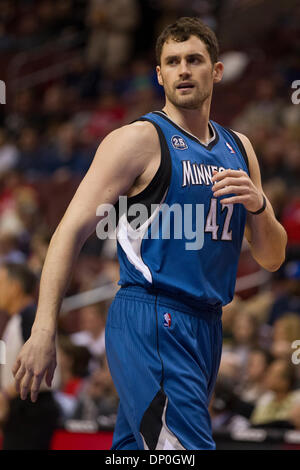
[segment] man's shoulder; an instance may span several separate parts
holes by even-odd
[[[131,123],[125,125],[115,130],[110,134],[111,138],[117,141],[122,142],[122,145],[138,146],[141,145],[153,145],[158,138],[156,129],[151,122],[147,121],[140,121],[138,120]]]
[[[159,137],[155,128],[149,121],[136,121],[118,128],[113,131],[106,137],[99,147],[103,150],[106,155],[109,151],[110,156],[110,160],[121,161],[123,166],[125,165],[127,169],[132,168],[138,168],[137,175],[142,173],[153,157],[158,154],[160,148]]]
[[[98,172],[98,167],[108,168],[109,177],[118,180],[121,176],[123,183],[127,177],[135,179],[141,175],[155,156],[159,153],[160,146],[158,134],[154,126],[149,121],[137,121],[122,126],[112,131],[103,139],[98,148],[91,168]]]
[[[131,159],[134,155],[147,154],[157,151],[159,144],[159,140],[157,132],[154,126],[149,121],[136,121],[129,124],[127,124],[114,130],[107,135],[102,142],[99,147],[113,152],[117,155],[121,152],[123,159],[126,159],[126,154]]]

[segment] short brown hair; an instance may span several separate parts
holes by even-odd
[[[217,39],[214,32],[198,18],[194,17],[181,17],[174,23],[167,26],[162,32],[158,38],[156,44],[156,60],[160,66],[162,49],[165,42],[170,38],[178,42],[182,42],[188,40],[191,35],[196,36],[204,42],[213,64],[218,61],[219,47]]]

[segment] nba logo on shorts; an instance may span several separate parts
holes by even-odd
[[[164,326],[166,327],[170,327],[171,325],[171,315],[169,313],[165,313],[164,316]]]
[[[184,150],[188,148],[188,146],[184,139],[180,136],[176,135],[174,135],[171,140],[172,144],[175,149]]]

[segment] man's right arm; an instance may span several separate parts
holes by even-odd
[[[19,355],[13,370],[15,377],[17,389],[24,400],[30,388],[32,401],[36,400],[41,381],[45,377],[47,383],[50,387],[56,365],[55,340],[57,317],[78,256],[85,241],[95,230],[97,224],[101,218],[96,215],[97,207],[102,204],[115,204],[120,195],[126,195],[138,176],[142,174],[153,155],[153,150],[158,144],[158,137],[152,124],[139,122],[117,129],[107,136],[100,145],[89,169],[78,188],[50,242],[41,277],[37,312],[30,339],[24,345]]]

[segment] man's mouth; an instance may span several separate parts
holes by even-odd
[[[182,82],[175,88],[185,90],[194,88],[194,84],[190,82]]]

